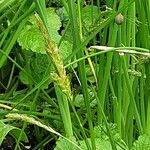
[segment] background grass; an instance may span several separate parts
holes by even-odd
[[[142,150],[146,147],[142,141],[147,141],[148,149],[150,146],[149,138],[150,130],[150,54],[149,32],[150,34],[150,1],[123,0],[119,2],[115,0],[98,1],[69,0],[53,1],[35,0],[31,1],[1,0],[0,3],[0,85],[0,110],[2,124],[0,128],[1,132],[1,148],[8,149],[27,149],[27,144],[32,149],[66,149],[70,150],[79,149],[89,149],[93,150],[102,149],[136,149],[141,145]],[[4,130],[8,124],[18,129],[16,136],[13,131]],[[22,139],[26,134],[28,142]],[[48,127],[51,127],[50,131]]]

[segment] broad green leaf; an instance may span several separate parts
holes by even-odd
[[[84,98],[83,99],[83,94],[79,94],[75,97],[74,104],[76,107],[85,107]]]
[[[23,84],[27,85],[31,84],[29,85],[33,85],[33,81],[29,78],[27,74],[22,71],[19,73],[19,78]],[[27,66],[25,66],[24,70],[27,70]]]
[[[94,29],[95,24],[96,26],[98,22],[100,22],[99,18],[99,14],[98,7],[96,6],[88,5],[82,9],[82,18],[85,31],[84,29],[85,32],[90,32],[93,27]]]
[[[92,31],[101,21],[99,17],[99,13],[98,9],[100,9],[96,6],[88,5],[84,7],[83,6],[82,13],[82,23],[83,37],[87,38],[86,37],[89,32],[93,32]],[[72,29],[71,25],[69,25],[64,37],[64,39],[72,43],[73,42],[72,33]],[[61,16],[61,18],[67,19],[68,18],[67,14],[68,15],[65,11],[66,10],[59,10],[63,13],[63,17],[62,16],[62,14],[58,14]],[[66,24],[67,20],[63,21],[66,23],[64,23],[65,25],[63,26],[66,26],[67,22]]]
[[[96,146],[96,150],[112,150],[111,144],[108,136],[106,133],[107,133],[106,129],[104,125],[101,126],[103,127],[98,126],[94,127],[95,140]],[[109,124],[110,130],[112,133],[114,139],[117,144],[117,150],[120,150],[127,149],[127,147],[125,143],[120,137],[118,133],[115,125],[113,124]],[[84,141],[80,141],[81,147],[82,148],[85,150],[87,150],[86,146]],[[90,143],[90,139],[88,139],[89,141]]]
[[[56,143],[56,146],[54,150],[79,150],[77,147],[65,139],[61,138],[60,137]],[[76,142],[75,138],[69,139],[73,142],[76,143]]]
[[[20,46],[22,46],[23,49],[30,50],[34,52],[45,54],[46,52],[45,45],[45,41],[43,35],[39,29],[37,25],[36,19],[34,14],[29,19],[26,25],[22,31],[19,37],[18,38],[18,42]],[[52,40],[56,43],[58,43],[60,39],[60,35],[58,33],[59,28],[60,30],[61,24],[60,19],[53,8],[48,8],[46,14],[47,14],[48,26],[50,28],[51,34],[51,40]]]
[[[20,78],[21,82],[27,85],[30,85],[28,84],[33,85],[34,83],[34,81],[31,75],[30,61],[29,60],[25,66],[21,72],[20,70],[19,76],[19,80]]]
[[[138,140],[134,142],[133,147],[132,146],[131,150],[150,150],[150,135],[146,135],[145,133],[145,135],[141,135],[138,139]]]
[[[35,53],[36,54],[32,56],[32,59],[30,59],[29,63],[26,64],[24,68],[25,71],[21,71],[19,75],[20,80],[25,84],[35,85],[39,83],[45,78],[49,76],[50,76],[51,68],[51,63],[47,55],[43,54]],[[50,81],[48,81],[41,87],[43,88],[47,88],[49,84]],[[28,72],[28,76],[26,73],[25,72]]]
[[[21,131],[20,129],[15,127],[8,124],[4,124],[1,120],[0,123],[0,145],[1,145],[4,139],[9,132],[16,140],[18,138]],[[23,131],[23,135],[21,140],[27,142],[28,140],[28,139],[25,133]]]
[[[51,63],[47,55],[40,54],[36,54],[36,57],[33,59],[32,60],[30,66],[32,71],[31,74],[35,83],[37,84],[39,83],[45,78],[49,76],[50,76],[51,68]],[[47,87],[50,81],[47,81],[47,83],[46,83],[41,87]]]
[[[116,148],[118,149],[123,149],[121,148],[126,149],[127,149],[127,145],[126,144],[121,138],[118,132],[117,126],[115,124],[111,123],[109,123],[109,127],[114,140],[118,145],[121,145]],[[107,132],[105,125],[100,126],[102,127],[98,126],[95,126],[94,129],[95,137],[102,140],[103,141],[109,141],[109,143],[110,143],[108,135],[106,134]]]
[[[43,34],[39,29],[37,25],[37,21],[36,20],[35,15],[32,15],[29,19],[26,25],[22,31],[19,37],[18,38],[18,42],[19,44],[23,49],[30,50],[37,53],[46,54],[45,40],[43,36]],[[47,15],[48,25],[50,32],[52,42],[53,40],[57,45],[59,42],[61,37],[58,32],[61,26],[61,22],[59,16],[55,13],[55,9],[51,8],[48,8],[46,13]],[[72,49],[72,45],[68,42],[63,40],[59,49],[61,54],[64,60],[69,54],[70,54]]]
[[[85,104],[83,94],[79,94],[77,95],[76,96],[74,101],[74,105],[77,107],[80,107],[85,108]],[[90,100],[90,107],[93,108],[96,106],[97,102],[93,93],[91,89],[88,89],[88,91],[90,98],[89,96]]]
[[[65,60],[65,57],[66,59],[69,55],[70,53],[71,55],[72,49],[72,44],[68,41],[63,40],[61,44],[59,50],[60,48],[60,54],[63,60]]]
[[[96,148],[96,150],[112,150],[111,144],[109,140],[104,140],[100,138],[95,138]],[[84,141],[81,141],[80,144],[81,144],[81,148],[84,150],[88,150]],[[117,150],[125,150],[123,149],[118,146],[117,145]],[[89,141],[90,143],[90,139],[88,139]]]
[[[26,26],[25,26],[20,35],[18,39],[19,45],[23,47],[21,48],[28,50],[32,50],[34,52],[45,54],[46,54],[44,40],[42,33],[40,32],[38,28],[33,25],[28,25]]]
[[[96,150],[112,150],[110,142],[107,140],[103,140],[99,138],[96,138],[95,140],[96,146]],[[81,148],[84,150],[88,150],[84,141],[81,141],[80,144],[81,144]],[[90,143],[90,139],[88,139],[89,141]]]

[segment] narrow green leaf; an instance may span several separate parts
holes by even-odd
[[[9,132],[10,132],[10,133],[13,137],[17,139],[18,138],[21,131],[20,129],[15,127],[8,124],[9,125],[2,123],[4,122],[0,121],[0,145],[1,145],[4,139]],[[25,133],[24,132],[21,140],[25,141],[26,143],[28,141],[27,137]]]

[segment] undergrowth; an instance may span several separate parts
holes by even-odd
[[[150,41],[150,4],[149,0],[144,1],[136,0],[108,0],[104,1],[94,0],[54,0],[56,1],[48,0],[0,0],[0,115],[0,149],[5,150],[25,150],[29,149],[36,150],[93,150],[146,150],[150,149]]]

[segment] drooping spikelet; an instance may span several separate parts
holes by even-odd
[[[45,40],[46,50],[51,59],[52,62],[55,67],[56,71],[56,73],[52,73],[51,76],[53,80],[67,96],[70,98],[72,97],[70,86],[70,82],[67,75],[66,74],[65,67],[64,69],[62,58],[60,56],[59,51],[56,44],[51,40],[41,20],[39,16],[36,13],[36,19],[39,30],[41,31]]]

